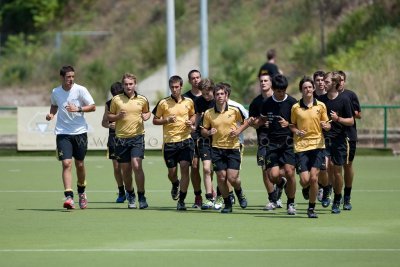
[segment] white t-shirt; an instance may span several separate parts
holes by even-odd
[[[248,119],[249,117],[249,111],[241,104],[233,100],[229,99],[228,100],[228,105],[230,105],[239,108],[239,109],[242,113],[245,119]],[[244,144],[244,135],[242,132],[239,136],[239,140],[241,144]]]
[[[51,96],[51,104],[58,107],[56,127],[55,125],[55,131],[54,131],[56,135],[62,134],[75,135],[81,134],[87,132],[88,128],[83,112],[68,112],[65,107],[66,107],[68,103],[73,104],[78,107],[81,107],[94,104],[94,100],[86,88],[75,83],[69,91],[64,90],[61,85],[53,89]]]

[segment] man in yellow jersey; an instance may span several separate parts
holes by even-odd
[[[228,213],[232,212],[232,203],[229,194],[228,180],[234,188],[239,200],[240,205],[243,209],[247,207],[247,200],[241,188],[241,182],[239,178],[239,173],[241,162],[241,157],[239,136],[249,125],[248,120],[244,120],[244,116],[238,108],[228,105],[228,90],[225,84],[219,82],[214,89],[215,107],[209,109],[205,112],[201,132],[204,137],[212,136],[212,161],[214,169],[217,175],[218,186],[224,199],[225,206],[220,213]],[[250,121],[254,120],[251,117]]]
[[[169,80],[169,87],[171,91],[171,96],[165,98],[159,101],[153,111],[153,125],[163,125],[163,154],[166,165],[168,169],[168,177],[172,184],[171,195],[174,200],[178,200],[177,207],[178,212],[186,210],[185,200],[189,183],[189,171],[194,155],[194,142],[191,136],[192,127],[195,123],[195,114],[194,103],[192,99],[185,97],[181,94],[183,82],[183,79],[179,76],[172,76]],[[179,162],[180,167],[181,179],[179,181],[177,166]]]
[[[314,82],[311,77],[303,77],[299,84],[299,89],[302,94],[302,98],[297,103],[292,106],[291,113],[291,123],[289,126],[294,135],[294,148],[296,159],[296,166],[297,172],[300,176],[300,183],[303,188],[309,187],[309,202],[307,214],[309,218],[319,218],[315,212],[315,203],[317,198],[318,188],[318,174],[324,160],[324,152],[325,144],[322,130],[328,131],[331,126],[328,117],[326,107],[323,103],[315,99],[313,95],[315,89]]]
[[[122,76],[122,82],[124,89],[124,93],[116,96],[111,100],[110,112],[108,116],[109,121],[115,121],[116,141],[116,157],[121,166],[125,187],[127,194],[128,208],[132,209],[136,209],[136,198],[132,181],[132,169],[134,174],[137,187],[139,206],[140,209],[146,209],[148,206],[145,196],[145,177],[142,166],[142,161],[144,157],[145,146],[144,139],[144,121],[148,120],[151,115],[147,98],[141,95],[136,92],[137,79],[134,74],[127,73]]]

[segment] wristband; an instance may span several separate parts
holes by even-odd
[[[78,112],[83,112],[82,107],[79,107],[78,110]]]

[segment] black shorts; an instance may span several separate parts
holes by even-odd
[[[206,160],[211,160],[211,139],[202,137],[198,139],[197,140],[197,147],[200,159],[203,161]]]
[[[212,158],[213,170],[215,171],[219,171],[229,169],[240,170],[241,162],[241,150],[239,149],[224,149],[212,147]]]
[[[144,135],[140,135],[130,138],[116,138],[115,141],[115,150],[116,158],[119,163],[126,163],[131,162],[132,157],[133,158],[144,158],[145,144],[144,139]]]
[[[116,142],[116,136],[114,135],[109,135],[107,145],[107,155],[108,159],[116,160],[115,146]]]
[[[349,145],[349,154],[348,161],[351,162],[354,160],[356,152],[357,142],[358,141],[348,141]]]
[[[334,138],[325,138],[326,150],[327,154],[330,158],[334,165],[338,166],[342,166],[347,163],[348,163],[349,159],[349,144],[346,136],[338,136]]]
[[[270,142],[268,146],[266,147],[265,164],[267,169],[277,166],[284,166],[285,164],[289,164],[293,166],[295,166],[296,161],[292,142],[288,143],[286,142],[278,143],[274,143]]]
[[[257,165],[260,166],[264,167],[265,165],[265,158],[267,151],[267,147],[264,145],[260,145],[258,146],[257,155]]]
[[[164,143],[163,148],[163,154],[166,166],[169,168],[173,168],[177,166],[177,164],[181,161],[187,161],[191,166],[194,154],[194,149],[195,145],[193,140],[194,139],[190,138],[183,141],[171,143]]]
[[[310,168],[315,168],[320,169],[323,162],[325,161],[323,149],[312,149],[314,150],[310,150],[302,152],[295,153],[296,163],[296,170],[298,174],[299,174],[306,171],[310,171],[312,169]]]
[[[73,156],[77,160],[84,160],[87,150],[88,142],[87,137],[87,133],[84,133],[76,135],[69,135],[61,134],[56,136],[57,155],[59,160],[72,159]]]

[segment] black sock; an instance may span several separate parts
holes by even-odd
[[[78,184],[77,189],[78,193],[81,194],[85,192],[85,188],[87,187],[83,186],[79,186]]]
[[[217,186],[216,190],[217,188],[217,196],[221,196],[221,193],[218,186]]]
[[[172,181],[172,185],[175,187],[178,187],[180,182],[179,183],[179,178],[177,181],[173,182]]]
[[[195,196],[199,196],[203,193],[202,192],[201,190],[197,191],[194,192]]]
[[[344,197],[350,197],[351,193],[352,187],[345,187],[344,190]]]
[[[145,194],[145,192],[136,192],[138,193],[138,197],[139,199],[143,199],[143,198]]]
[[[125,191],[124,186],[119,186],[118,189],[120,195],[124,195],[125,193]]]
[[[235,193],[238,198],[240,198],[241,197],[243,193],[242,188],[238,189],[240,190],[235,190]],[[231,192],[230,193],[231,195]]]
[[[187,192],[185,192],[179,191],[179,202],[182,202],[180,203],[184,202],[185,198],[186,198]]]
[[[275,191],[274,191],[270,193],[268,193],[268,200],[271,202],[276,202],[275,197],[276,193],[275,195]]]
[[[309,209],[315,209],[315,203],[309,203],[308,208]]]
[[[127,194],[130,196],[135,196],[135,194],[134,190],[128,191],[130,190],[126,190]]]
[[[225,207],[232,207],[232,203],[230,197],[226,198],[224,198],[224,201]]]
[[[212,200],[213,196],[213,194],[212,193],[209,193],[205,194],[206,199],[208,200]]]
[[[294,202],[295,198],[288,198],[287,203],[287,205],[295,203]]]
[[[74,195],[73,191],[69,190],[65,191],[64,190],[64,195],[66,198],[69,197],[73,198],[74,196]]]
[[[340,203],[342,196],[341,194],[336,194],[335,192],[334,199],[335,204],[336,203]]]

